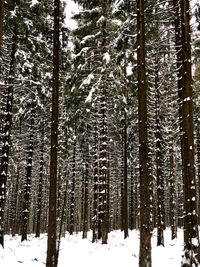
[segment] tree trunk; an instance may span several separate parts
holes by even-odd
[[[164,232],[163,234],[164,228],[164,222],[165,218],[164,213],[164,183],[163,179],[164,179],[163,175],[162,164],[162,146],[161,144],[163,140],[162,141],[161,125],[160,114],[161,110],[160,103],[160,93],[158,83],[158,75],[159,71],[158,66],[158,60],[156,56],[155,65],[155,98],[156,104],[155,102],[156,116],[155,120],[156,122],[156,168],[157,188],[157,246],[161,246],[160,245],[164,246]]]
[[[76,128],[75,130],[75,134],[73,144],[73,148],[72,165],[72,179],[71,190],[70,195],[71,193],[70,202],[70,210],[69,227],[69,234],[72,235],[74,231],[75,217],[75,187],[76,169],[76,155],[77,145]]]
[[[12,215],[11,232],[12,236],[14,237],[16,233],[17,216],[17,210],[18,198],[19,182],[20,174],[20,170],[19,161],[17,164],[16,181],[14,193],[13,200],[12,210],[13,209]]]
[[[170,140],[169,145],[169,166],[170,170],[169,171],[169,176],[170,194],[170,216],[170,223],[172,235],[172,240],[176,238],[177,238],[177,218],[176,220],[177,213],[176,204],[177,206],[176,197],[176,182],[174,170],[174,155],[173,142],[174,141]],[[169,135],[171,139],[172,137],[172,131],[170,131]]]
[[[51,129],[51,140],[50,163],[50,180],[49,201],[49,205],[48,228],[47,253],[46,267],[57,267],[57,263],[58,261],[57,257],[56,240],[57,239],[56,232],[56,216],[57,188],[57,164],[58,142],[58,130],[59,108],[59,50],[60,44],[59,39],[59,35],[60,31],[59,27],[60,13],[60,0],[54,0],[54,22],[53,45],[53,83],[52,102],[52,106]]]
[[[144,0],[138,0],[137,3],[137,53],[138,75],[138,99],[139,131],[139,148],[140,170],[140,241],[139,264],[140,267],[151,267],[151,244],[150,209],[150,178],[148,166],[149,165],[148,150],[149,152],[148,145],[147,120],[147,86],[146,73],[145,50],[145,29],[144,6]]]
[[[4,16],[4,0],[0,0],[0,49],[2,45],[3,30],[3,26]]]
[[[197,172],[198,190],[199,199],[198,204],[198,225],[200,225],[200,119],[198,116],[197,121],[197,131],[196,136],[197,134],[196,138],[197,146],[196,144],[197,150]]]
[[[98,221],[98,153],[98,138],[97,123],[95,119],[94,124],[94,160],[93,175],[94,179],[93,192],[94,196],[93,197],[93,210],[92,227],[92,231],[93,233],[92,238],[92,242],[95,242],[97,239]],[[97,111],[96,108],[94,112],[96,116]]]
[[[30,208],[30,201],[31,195],[30,197],[31,191],[31,181],[32,171],[33,151],[34,133],[33,126],[34,128],[34,123],[35,117],[34,119],[35,113],[34,115],[35,111],[32,103],[31,111],[30,126],[30,133],[28,149],[27,161],[26,172],[26,178],[24,186],[23,205],[22,225],[22,234],[21,241],[27,240],[28,224]]]
[[[39,184],[37,200],[37,210],[36,215],[37,213],[36,228],[36,237],[40,237],[41,224],[41,220],[42,204],[42,197],[43,181],[44,163],[44,123],[42,126],[41,142],[40,149],[40,163],[39,180]]]
[[[89,146],[88,139],[86,138],[84,138],[83,144],[83,148],[84,166],[84,202],[83,219],[83,238],[87,238],[88,226],[88,212],[89,206],[88,208],[89,202],[89,165]],[[86,135],[89,133],[85,132]],[[88,128],[87,126],[87,130],[88,132]]]
[[[192,84],[191,61],[191,36],[190,23],[189,4],[189,0],[180,0],[181,18],[181,30],[182,32],[181,37],[182,81],[182,91],[180,95],[180,104],[182,104],[181,116],[183,133],[182,131],[183,144],[182,157],[183,173],[184,195],[184,253],[183,266],[185,261],[189,260],[191,264],[187,266],[193,266],[194,257],[193,254],[199,245],[199,241],[197,225],[196,200],[196,184],[195,177],[194,154],[194,137],[193,116],[192,93]]]
[[[122,218],[123,222],[124,238],[127,238],[128,236],[128,173],[127,154],[128,145],[127,136],[127,118],[126,109],[124,112],[124,116],[123,135],[123,193],[122,197],[123,203],[123,214]],[[126,93],[126,98],[127,96],[127,91]]]
[[[107,137],[108,131],[108,127],[107,123],[108,119],[107,110],[107,83],[106,85],[107,77],[107,73],[105,65],[101,73],[101,82],[99,90],[99,212],[99,217],[98,215],[99,223],[99,229],[98,234],[99,234],[98,238],[102,238],[102,244],[107,244],[108,232],[109,227],[108,226],[109,222],[108,215],[108,204],[107,202],[109,198],[108,195],[109,194],[108,189],[109,188],[108,183],[108,135]],[[107,25],[107,21],[106,17],[108,12],[107,1],[103,0],[102,3],[102,15],[106,18],[102,21],[101,28],[102,39],[99,47],[102,55],[106,52],[107,36],[107,31],[106,33]]]
[[[102,244],[106,244],[107,242],[108,228],[108,220],[107,199],[108,190],[107,183],[108,183],[107,176],[107,169],[108,165],[107,154],[107,120],[106,109],[107,111],[106,102],[106,98],[105,85],[102,86],[104,87],[99,90],[101,90],[100,95],[101,93],[100,100],[100,127],[99,132],[100,130],[99,159],[99,209],[100,231],[100,236],[102,239]]]

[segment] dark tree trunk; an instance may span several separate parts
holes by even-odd
[[[13,212],[12,213],[11,231],[13,237],[15,236],[16,232],[17,216],[18,196],[19,184],[20,170],[19,163],[18,161],[17,166],[16,181],[14,193],[12,207]]]
[[[198,204],[198,225],[200,225],[200,119],[198,116],[197,121],[197,131],[196,136],[197,134],[196,138],[197,146],[197,172],[198,190],[199,199]]]
[[[125,230],[124,229],[124,217],[123,219],[124,215],[124,159],[123,155],[124,145],[124,137],[122,133],[121,148],[121,160],[120,169],[121,167],[120,173],[121,177],[120,181],[121,181],[120,185],[121,197],[121,231]]]
[[[107,202],[109,198],[108,195],[109,194],[108,189],[109,188],[108,183],[108,135],[107,137],[108,131],[108,127],[107,123],[108,119],[107,110],[107,83],[106,85],[107,77],[106,66],[101,73],[102,79],[99,90],[99,211],[98,209],[99,214],[98,219],[99,219],[98,228],[98,238],[102,238],[102,244],[107,244],[108,232],[109,227],[108,210],[108,204]],[[101,25],[101,29],[102,39],[99,47],[102,55],[106,52],[107,38],[107,20],[106,18],[108,10],[107,1],[103,0],[102,3],[102,14],[105,18]]]
[[[127,238],[128,236],[128,173],[127,154],[128,145],[127,136],[127,116],[126,111],[124,111],[123,130],[123,183],[122,202],[122,218],[123,224],[122,222],[124,233],[124,238]]]
[[[2,42],[3,32],[3,28],[4,14],[4,0],[0,0],[0,47],[1,49]]]
[[[149,164],[148,151],[149,153],[148,144],[147,121],[147,86],[146,73],[145,50],[145,29],[144,6],[144,0],[138,0],[137,3],[137,61],[138,67],[138,101],[139,105],[138,110],[139,119],[138,117],[139,125],[139,149],[140,171],[140,241],[139,264],[140,267],[151,267],[151,238],[150,215],[150,178],[148,166]]]
[[[176,238],[177,238],[177,189],[176,191],[177,185],[177,179],[175,175],[175,164],[174,141],[173,126],[173,122],[174,122],[172,118],[174,116],[173,113],[174,111],[172,101],[172,92],[170,88],[165,93],[169,95],[168,111],[169,113],[169,119],[168,117],[169,125],[169,132],[168,136],[169,136],[168,142],[169,156],[169,185],[170,189],[169,194],[170,192],[169,201],[169,218],[171,230],[171,236],[172,240]]]
[[[33,103],[31,109],[30,128],[30,133],[28,149],[27,160],[26,173],[26,177],[24,186],[23,205],[22,225],[22,234],[21,241],[27,240],[28,225],[29,217],[31,192],[31,182],[32,170],[33,152],[34,132],[33,127],[34,129],[35,111],[33,105]]]
[[[108,165],[107,154],[107,116],[106,112],[107,108],[105,104],[106,104],[106,95],[105,88],[101,88],[100,97],[100,132],[99,143],[100,141],[99,150],[99,213],[100,229],[99,234],[100,232],[100,238],[102,238],[102,244],[106,244],[107,242],[108,228],[108,219],[107,200],[107,193],[108,195],[107,188],[107,182],[108,184],[107,175],[107,169]]]
[[[66,180],[65,186],[64,197],[62,205],[62,207],[60,221],[60,226],[59,230],[58,243],[57,254],[57,258],[58,260],[60,249],[61,239],[62,231],[64,227],[64,220],[66,216],[66,210],[67,198],[67,194],[68,180]]]
[[[44,123],[42,126],[41,142],[40,149],[40,163],[39,180],[39,184],[37,200],[37,208],[36,215],[37,213],[36,228],[36,237],[40,237],[41,225],[41,221],[42,203],[42,196],[43,182],[44,164]]]
[[[129,203],[130,201],[129,208],[129,221],[130,229],[132,230],[137,228],[137,223],[138,205],[138,184],[136,174],[134,171],[134,162],[131,163],[130,178],[130,196]]]
[[[173,0],[174,16],[175,37],[176,53],[176,57],[177,77],[177,86],[178,94],[179,114],[179,119],[180,137],[182,161],[183,159],[183,152],[184,154],[183,145],[183,138],[182,131],[183,133],[182,116],[182,105],[181,101],[182,97],[182,82],[183,84],[182,75],[182,70],[183,72],[182,63],[182,59],[181,38],[181,28],[180,13],[180,9],[179,0]],[[183,226],[183,221],[182,216],[183,218],[183,212],[182,205],[179,205],[178,218],[178,223],[179,227]],[[182,191],[182,187],[181,182],[179,182],[178,187],[178,193],[179,203],[182,203],[182,196],[183,198]],[[184,177],[183,162],[182,163],[182,177]]]
[[[94,181],[93,192],[94,190],[93,205],[93,210],[92,227],[93,236],[92,238],[92,242],[94,242],[97,240],[98,222],[98,153],[98,138],[97,123],[95,119],[94,126],[94,165],[93,169],[94,169],[93,173]],[[95,114],[97,113],[97,110],[94,110]]]
[[[109,148],[108,146],[107,156],[108,160],[107,165],[107,203],[106,201],[107,205],[107,230],[109,233],[110,229],[110,207],[111,209],[110,204],[110,155]]]
[[[69,230],[69,234],[72,235],[74,231],[74,226],[75,222],[74,217],[75,219],[75,187],[76,169],[76,152],[77,148],[76,131],[75,129],[75,135],[73,145],[72,168],[72,180],[70,196],[70,207]]]
[[[13,97],[13,89],[15,70],[15,64],[16,60],[15,56],[17,47],[17,30],[15,26],[14,25],[11,52],[10,59],[11,57],[10,65],[8,82],[7,87],[7,98],[5,114],[5,118],[3,132],[3,140],[2,153],[0,171],[0,230],[0,243],[4,248],[4,213],[6,194],[6,188],[8,173],[9,156],[10,148],[10,141],[12,122]]]
[[[158,60],[156,57],[155,64],[155,98],[156,104],[155,102],[156,114],[156,119],[155,117],[156,125],[156,168],[157,188],[157,246],[161,245],[164,246],[164,222],[165,218],[164,213],[164,183],[163,179],[164,179],[163,175],[162,164],[162,151],[163,149],[161,144],[163,140],[162,141],[161,123],[160,114],[161,110],[160,103],[160,93],[158,83],[158,75],[159,71],[158,66]]]
[[[84,138],[83,145],[84,167],[84,202],[83,219],[83,238],[87,238],[88,226],[88,212],[89,206],[88,208],[89,202],[88,204],[89,200],[89,146],[88,139],[86,138]],[[85,132],[86,136],[89,133]],[[88,127],[87,128],[88,130]]]
[[[177,220],[176,218],[177,214],[176,210],[177,212],[176,205],[177,207],[176,194],[176,182],[175,175],[174,170],[175,172],[174,165],[174,153],[173,142],[174,141],[170,140],[169,145],[169,168],[170,168],[169,172],[169,176],[170,194],[170,215],[170,223],[172,235],[172,240],[176,238],[177,238]],[[170,131],[169,135],[171,139],[172,137],[172,131]]]
[[[58,142],[58,130],[59,108],[59,50],[60,44],[59,40],[60,26],[59,28],[60,14],[60,0],[54,0],[54,22],[53,45],[53,83],[52,102],[52,106],[51,129],[51,140],[50,163],[50,180],[49,201],[49,205],[48,228],[47,254],[46,267],[57,267],[57,263],[58,261],[57,257],[56,240],[57,239],[56,230],[57,225],[56,220],[56,216],[57,188],[57,164]]]
[[[184,254],[185,260],[189,259],[190,263],[189,267],[193,265],[192,261],[194,260],[193,254],[195,250],[198,246],[199,241],[197,225],[196,200],[196,183],[195,178],[194,155],[194,136],[193,117],[192,94],[192,84],[191,61],[191,36],[190,23],[189,4],[189,0],[180,0],[181,18],[181,37],[182,81],[182,90],[180,96],[180,102],[182,105],[181,115],[182,125],[183,150],[182,151],[183,178],[184,190],[184,247],[185,251]],[[184,259],[183,262],[184,265]]]

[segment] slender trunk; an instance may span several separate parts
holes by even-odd
[[[175,13],[174,17],[175,37],[176,57],[177,77],[177,86],[178,94],[179,114],[179,122],[180,134],[181,154],[181,158],[182,164],[181,168],[183,180],[184,181],[183,159],[184,150],[183,149],[183,137],[182,112],[182,105],[181,101],[182,97],[182,85],[183,81],[182,79],[183,73],[182,75],[183,70],[182,65],[182,59],[181,38],[181,28],[180,13],[180,9],[179,0],[173,0],[173,6]],[[182,211],[183,211],[182,205],[179,205],[178,223],[179,227],[183,226],[183,221],[182,217],[183,217]],[[178,193],[179,203],[182,203],[182,197],[183,199],[182,192],[182,186],[180,181],[179,180],[178,187]]]
[[[87,138],[86,140],[84,139],[83,147],[84,155],[85,155],[84,164],[85,165],[84,168],[84,203],[83,220],[83,238],[87,238],[88,224],[88,214],[89,190],[89,161],[89,146]]]
[[[127,238],[128,236],[128,171],[127,156],[128,152],[127,151],[128,147],[127,134],[127,115],[125,110],[124,113],[124,118],[123,137],[123,146],[123,167],[124,165],[123,172],[123,184],[124,182],[123,191],[123,220],[124,234],[124,238]]]
[[[37,209],[36,232],[36,237],[40,237],[41,225],[41,221],[42,203],[42,196],[43,182],[44,164],[44,123],[42,126],[41,147],[40,145],[40,169],[39,176],[40,176],[39,180],[39,184],[37,200]]]
[[[76,150],[77,148],[76,131],[75,129],[75,133],[73,147],[73,151],[72,168],[72,179],[71,190],[70,195],[71,193],[70,202],[70,212],[69,227],[69,231],[70,235],[72,235],[74,231],[74,226],[75,222],[74,217],[75,219],[75,186],[76,168]]]
[[[94,179],[93,192],[94,190],[93,203],[93,211],[92,228],[93,235],[92,239],[92,242],[95,242],[97,239],[98,221],[98,153],[98,140],[97,123],[95,119],[94,130],[94,170],[93,175]],[[95,110],[94,112],[96,113],[97,111]]]
[[[130,200],[129,217],[129,221],[130,229],[132,230],[137,228],[137,223],[138,205],[138,184],[136,174],[134,171],[134,163],[133,161],[131,165],[130,178]]]
[[[197,145],[197,172],[198,190],[199,199],[198,204],[198,225],[200,225],[200,118],[197,118],[197,131],[196,135],[197,135],[196,139]]]
[[[57,267],[57,263],[58,261],[57,257],[56,240],[57,239],[56,232],[57,225],[56,220],[56,215],[57,189],[57,164],[58,142],[58,130],[59,108],[59,49],[60,44],[59,39],[59,35],[60,31],[59,27],[60,5],[60,0],[54,0],[54,22],[53,45],[53,83],[52,102],[52,106],[51,129],[51,140],[50,163],[50,180],[49,201],[49,205],[48,228],[47,252],[46,267]]]
[[[100,137],[99,158],[99,209],[100,229],[102,241],[102,244],[106,244],[107,242],[108,228],[108,222],[107,203],[107,193],[108,195],[107,188],[107,136],[107,121],[106,110],[107,108],[105,104],[106,104],[106,97],[105,88],[101,88],[100,105]]]
[[[28,149],[27,160],[26,173],[26,177],[24,186],[23,205],[22,225],[22,234],[21,241],[27,240],[28,225],[30,208],[31,188],[31,184],[32,168],[33,152],[34,132],[33,128],[34,126],[34,116],[35,116],[34,112],[33,107],[30,108],[32,108],[31,112],[30,125],[30,133]]]
[[[193,115],[192,96],[192,85],[191,62],[191,32],[190,27],[189,4],[189,0],[180,0],[181,14],[181,29],[182,33],[181,37],[182,51],[181,55],[182,57],[182,69],[183,67],[182,76],[182,90],[181,97],[182,111],[181,115],[183,131],[183,153],[182,157],[184,176],[184,209],[185,213],[184,220],[184,237],[185,247],[190,250],[192,243],[192,238],[197,238],[198,234],[197,227],[196,200],[195,181],[194,153]]]
[[[108,154],[107,158],[108,156],[107,169],[107,230],[109,233],[111,225],[110,224],[110,156],[109,147],[108,149],[108,153],[106,154]]]
[[[16,184],[15,185],[14,196],[12,208],[13,209],[12,218],[11,231],[12,231],[11,233],[13,237],[15,236],[16,232],[17,215],[17,206],[18,198],[19,182],[20,172],[19,161],[17,164]]]
[[[57,255],[57,261],[58,261],[60,249],[61,240],[62,230],[64,227],[63,228],[64,222],[64,220],[66,215],[66,211],[67,195],[68,180],[66,179],[65,189],[64,193],[64,197],[62,207],[61,213],[60,224],[59,233],[58,240]]]
[[[148,150],[149,152],[148,144],[147,121],[147,86],[146,73],[145,50],[145,31],[144,4],[144,0],[137,0],[137,50],[138,72],[138,99],[139,131],[139,148],[140,170],[140,241],[139,264],[140,267],[151,267],[151,244],[150,209],[150,178],[148,166],[149,165]]]
[[[155,86],[156,116],[156,168],[157,188],[157,246],[161,245],[164,246],[164,216],[164,186],[162,166],[162,144],[161,146],[162,138],[161,128],[160,111],[161,113],[160,106],[160,93],[158,85],[158,75],[159,71],[158,66],[158,60],[156,57],[155,64]]]
[[[100,104],[99,111],[99,134],[100,132],[99,139],[99,235],[102,239],[102,244],[107,244],[108,232],[108,222],[109,224],[108,215],[108,211],[107,207],[108,195],[109,194],[108,189],[108,138],[107,136],[108,132],[107,119],[108,121],[107,114],[107,83],[106,85],[107,75],[106,68],[104,68],[101,74],[102,75],[102,79],[99,90],[99,100]],[[106,33],[107,25],[107,20],[106,18],[108,10],[107,9],[107,0],[102,0],[102,8],[103,12],[102,13],[105,19],[102,22],[101,26],[102,40],[100,46],[102,53],[106,53],[107,37],[107,31]]]
[[[177,206],[176,197],[176,183],[174,171],[174,155],[173,142],[174,141],[170,140],[169,145],[169,165],[170,171],[169,175],[170,193],[170,223],[172,235],[172,240],[176,238],[177,238],[177,229],[176,210],[176,204]],[[170,131],[169,135],[171,139],[172,137],[172,131]]]
[[[120,171],[121,179],[120,178],[121,182],[120,184],[121,198],[121,231],[124,231],[124,159],[123,155],[124,147],[124,137],[122,133],[121,148],[121,162],[120,169],[121,167]]]
[[[0,49],[2,45],[3,30],[4,15],[4,0],[0,0]]]

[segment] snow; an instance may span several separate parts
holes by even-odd
[[[38,0],[32,0],[31,6],[33,6],[38,3]]]
[[[126,76],[128,77],[133,75],[133,66],[132,65],[128,65],[126,68]]]
[[[64,19],[65,24],[67,27],[68,28],[72,30],[77,28],[77,22],[72,18],[75,14],[79,13],[80,9],[80,6],[79,8],[78,4],[71,0],[64,0],[62,1],[66,3],[66,4],[64,12],[65,14],[65,21]]]
[[[106,64],[110,64],[109,63],[111,59],[110,55],[107,51],[106,54],[105,52],[103,56],[103,60]]]
[[[109,234],[108,244],[103,246],[100,242],[94,243],[91,242],[92,238],[92,233],[88,232],[88,239],[82,239],[82,233],[78,233],[71,236],[68,233],[62,238],[60,250],[58,267],[71,266],[77,267],[80,266],[94,267],[110,266],[121,267],[138,266],[139,240],[139,236],[138,232],[134,230],[135,231],[129,231],[129,237],[125,240],[123,239],[124,233],[120,231],[114,231]],[[21,236],[12,237],[10,236],[5,236],[5,250],[0,245],[0,266],[43,267],[45,266],[46,256],[46,249],[47,237],[44,233],[40,238],[36,238],[32,235],[28,235],[28,241],[23,241],[21,244]],[[165,247],[156,247],[156,231],[154,231],[152,241],[152,267],[175,267],[180,266],[183,245],[183,234],[182,230],[178,230],[178,239],[170,240],[171,232],[168,228],[165,232]]]
[[[92,88],[89,93],[85,101],[87,103],[93,102],[92,101],[92,96],[95,90],[95,88]]]

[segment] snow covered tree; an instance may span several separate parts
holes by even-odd
[[[10,145],[11,127],[12,121],[13,99],[13,92],[14,88],[13,88],[15,73],[16,54],[17,44],[17,35],[18,37],[17,29],[17,23],[14,18],[13,25],[13,27],[12,32],[13,30],[12,39],[12,43],[10,55],[9,71],[8,76],[6,83],[6,98],[5,117],[3,131],[3,141],[0,172],[0,227],[0,243],[3,247],[4,245],[4,217],[6,194],[6,188],[8,173],[8,168],[10,149]]]
[[[97,120],[96,124],[98,135],[97,144],[94,145],[96,151],[93,153],[96,155],[94,165],[95,174],[93,183],[95,192],[94,191],[94,207],[93,226],[94,236],[102,239],[102,243],[106,243],[109,226],[109,206],[110,202],[109,197],[109,164],[108,160],[109,154],[109,122],[108,118],[109,110],[109,98],[112,92],[107,90],[113,80],[114,83],[111,59],[111,51],[112,47],[111,42],[111,36],[115,25],[110,17],[111,5],[110,1],[95,1],[96,5],[94,9],[92,1],[77,1],[83,6],[83,10],[79,14],[74,17],[78,22],[79,26],[74,32],[75,45],[74,70],[71,78],[72,86],[71,92],[75,95],[79,106],[78,107],[85,111],[85,114],[82,113],[79,117],[78,124],[84,124],[83,118],[87,118],[90,124],[94,117]],[[98,202],[97,210],[95,206]]]

